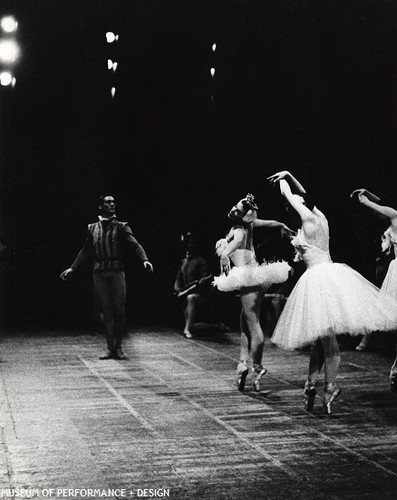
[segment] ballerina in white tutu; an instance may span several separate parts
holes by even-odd
[[[363,188],[354,190],[351,194],[351,197],[357,196],[358,201],[380,215],[387,217],[390,221],[390,225],[387,230],[383,233],[382,240],[382,251],[389,255],[394,251],[394,258],[390,263],[388,270],[381,287],[381,293],[391,297],[395,300],[397,305],[397,211],[393,208],[379,204],[380,198]],[[390,388],[392,392],[397,392],[397,356],[391,368],[390,377]]]
[[[328,222],[324,214],[311,203],[303,186],[286,170],[269,177],[272,183],[280,182],[280,190],[289,203],[300,215],[302,226],[292,241],[297,253],[297,259],[303,259],[307,269],[295,286],[289,297],[277,324],[272,338],[273,342],[287,349],[292,349],[311,344],[311,348],[308,378],[305,384],[305,408],[312,412],[316,393],[316,385],[321,368],[324,364],[325,380],[323,403],[326,414],[331,414],[333,402],[341,391],[336,382],[340,360],[340,354],[336,338],[336,334],[347,333],[357,335],[377,330],[384,331],[394,329],[397,324],[397,311],[392,308],[393,300],[380,296],[379,289],[347,265],[332,262],[329,251],[329,231]],[[300,195],[293,194],[287,180],[296,188]]]
[[[231,210],[227,216],[235,223],[226,238],[219,240],[216,245],[216,251],[220,259],[221,270],[222,274],[214,279],[214,284],[221,291],[225,292],[239,290],[242,308],[240,319],[241,333],[241,348],[240,359],[237,369],[237,384],[240,391],[244,390],[246,378],[249,372],[248,365],[252,355],[253,386],[256,391],[260,391],[260,380],[267,371],[262,365],[262,359],[264,344],[264,335],[260,325],[260,308],[263,296],[263,292],[273,284],[287,281],[290,266],[285,262],[266,263],[259,265],[256,259],[253,243],[253,229],[257,227],[280,228],[283,234],[290,234],[291,232],[284,223],[272,220],[257,219],[257,207],[251,194],[247,194],[245,198],[239,201]]]

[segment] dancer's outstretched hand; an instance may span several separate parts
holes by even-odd
[[[281,237],[284,238],[289,238],[296,235],[296,232],[292,230],[287,226],[286,227],[285,223],[281,229]]]
[[[376,195],[364,188],[354,190],[351,194],[350,197],[357,195],[359,201],[362,201],[364,197],[371,201],[371,202],[378,203],[382,200]]]
[[[147,270],[151,273],[153,273],[154,269],[153,270],[153,265],[148,261],[144,261],[143,264],[146,270]]]
[[[60,278],[65,281],[68,279],[73,272],[73,269],[69,268],[65,270],[60,274]]]
[[[353,191],[350,195],[351,199],[352,198],[356,195],[359,197],[361,195],[366,195],[368,191],[364,188],[360,188]]]
[[[289,171],[285,170],[276,173],[266,178],[273,184],[275,184],[281,180],[284,179],[290,175]]]

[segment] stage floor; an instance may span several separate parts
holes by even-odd
[[[267,343],[264,359],[268,372],[263,381],[263,394],[253,393],[249,379],[245,393],[236,391],[234,374],[239,352],[238,333],[208,334],[189,341],[170,328],[142,328],[129,334],[123,349],[130,357],[129,361],[99,360],[106,344],[99,335],[70,335],[54,334],[5,336],[0,343],[1,376],[0,395],[1,411],[0,498],[26,498],[28,494],[41,498],[116,498],[229,499],[372,499],[397,498],[397,396],[390,393],[387,380],[394,353],[343,351],[339,381],[343,391],[334,406],[336,412],[331,418],[323,415],[320,397],[312,415],[303,410],[302,388],[308,363],[308,352],[286,352]]]

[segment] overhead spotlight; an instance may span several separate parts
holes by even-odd
[[[16,41],[12,40],[2,40],[0,43],[0,61],[7,64],[13,64],[17,59],[19,55],[19,47]]]
[[[114,73],[116,71],[118,64],[116,61],[114,62],[110,59],[108,59],[107,62],[107,66],[109,70],[113,69]]]
[[[1,73],[0,74],[0,84],[3,86],[7,86],[11,84],[12,84],[13,77],[12,77],[11,73],[7,72],[3,72]]]
[[[212,46],[212,51],[215,52],[217,47],[216,43],[213,43]]]
[[[212,67],[210,70],[210,73],[213,78],[214,78],[215,74],[215,68]]]
[[[4,16],[0,21],[0,25],[3,31],[7,33],[11,33],[16,31],[18,26],[18,23],[14,17],[10,16]]]
[[[110,31],[106,33],[106,37],[107,43],[112,43],[119,40],[119,35],[114,33]]]
[[[113,87],[111,89],[111,95],[113,99],[115,97],[116,89],[117,88]]]
[[[12,87],[14,88],[16,84],[16,78],[14,77],[12,77],[11,84]]]

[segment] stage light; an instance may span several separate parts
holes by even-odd
[[[12,84],[13,77],[12,77],[11,73],[7,72],[3,72],[1,73],[0,74],[0,84],[3,86],[7,86],[11,84]]]
[[[17,29],[18,24],[16,20],[13,16],[5,16],[0,18],[0,86],[10,86],[15,87],[16,83],[16,79],[12,73],[12,68],[17,61],[20,55],[20,47],[16,40],[15,34],[14,34]]]
[[[0,25],[3,30],[7,33],[11,33],[16,31],[18,26],[18,22],[11,16],[4,16],[0,21]]]
[[[0,61],[7,64],[13,64],[17,59],[19,55],[19,47],[17,43],[13,40],[2,40],[0,43]]]
[[[107,64],[107,66],[109,70],[113,69],[114,73],[115,72],[118,66],[118,63],[116,61],[114,62],[110,59],[108,59]]]
[[[211,68],[210,71],[211,76],[214,78],[215,74],[215,68]]]
[[[109,32],[106,33],[106,37],[107,43],[112,43],[119,40],[119,35],[109,31]]]
[[[213,43],[212,47],[212,51],[215,52],[217,47],[216,43]]]
[[[115,97],[116,89],[117,88],[113,87],[111,89],[111,95],[113,99]]]

